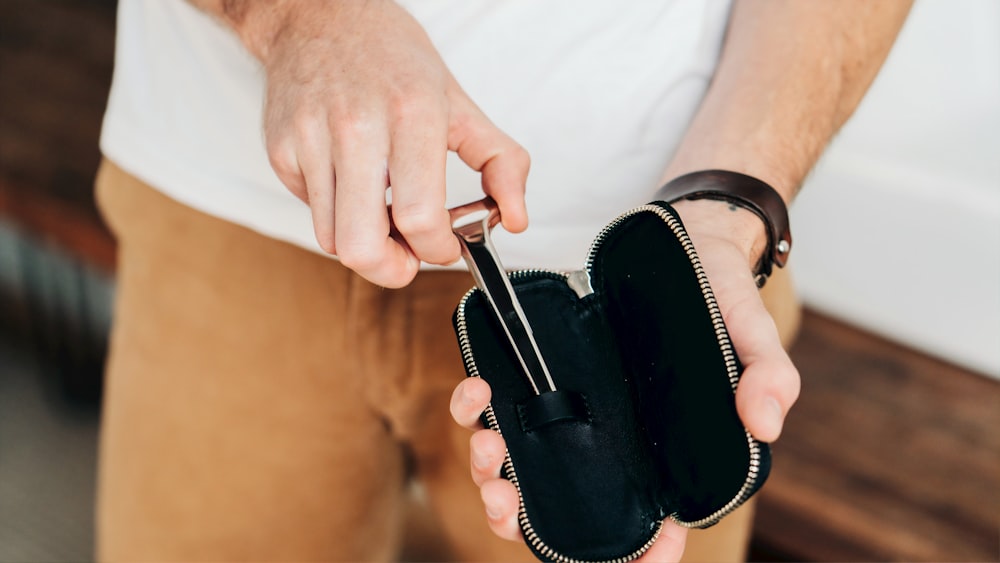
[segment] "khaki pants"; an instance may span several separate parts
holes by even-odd
[[[333,260],[265,237],[178,204],[106,161],[97,177],[98,204],[119,240],[118,287],[101,438],[98,504],[98,559],[131,561],[334,560],[533,560],[524,545],[497,539],[487,528],[481,501],[469,475],[468,432],[450,420],[449,395],[464,373],[450,322],[451,311],[473,282],[465,272],[424,272],[404,290],[387,290],[371,285]],[[752,519],[747,507],[710,530],[692,532],[688,555],[711,562],[742,559]]]

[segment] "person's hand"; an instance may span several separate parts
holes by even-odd
[[[765,442],[772,442],[779,438],[785,416],[798,397],[800,386],[799,374],[783,346],[775,323],[766,309],[754,280],[753,270],[766,245],[763,222],[748,210],[736,208],[725,202],[708,200],[678,202],[672,205],[679,213],[692,240],[709,280],[736,352],[744,368],[736,393],[736,406],[742,422],[754,437]]]
[[[506,446],[503,438],[495,431],[483,428],[479,418],[490,400],[491,392],[489,384],[480,378],[466,378],[456,388],[452,397],[450,407],[453,418],[460,424],[475,431],[470,439],[472,480],[479,486],[489,526],[497,536],[512,541],[524,541],[517,519],[519,506],[518,495],[513,483],[500,477],[501,468],[506,454]],[[638,561],[659,562],[678,561],[684,550],[688,530],[666,519],[656,542]]]
[[[768,442],[778,439],[785,415],[798,396],[800,382],[798,373],[781,344],[777,330],[760,297],[751,270],[763,250],[764,231],[760,220],[746,210],[729,210],[724,202],[701,200],[693,202],[685,201],[675,205],[695,246],[710,281],[733,343],[744,369],[736,394],[737,409],[743,423],[756,439]],[[461,425],[477,430],[471,437],[471,470],[473,479],[480,489],[490,527],[500,537],[523,542],[517,520],[518,498],[514,485],[499,476],[506,450],[503,438],[496,432],[482,428],[479,418],[489,402],[491,395],[490,386],[480,378],[466,378],[455,388],[450,405],[452,417]],[[657,541],[639,561],[678,561],[683,552],[687,530],[667,519]]]
[[[465,163],[482,174],[482,189],[498,202],[506,231],[521,232],[528,226],[523,194],[530,161],[525,150],[491,123],[455,81],[420,25],[403,9],[390,0],[323,2],[290,0],[279,4],[278,14],[257,14],[257,20],[244,23],[243,40],[264,65],[267,81],[264,133],[271,165],[290,191],[310,206],[316,238],[324,251],[337,255],[343,264],[373,282],[390,288],[406,285],[416,274],[420,261],[449,265],[461,255],[445,206],[445,167],[447,150],[455,151]],[[386,188],[391,185],[391,219],[386,209]]]

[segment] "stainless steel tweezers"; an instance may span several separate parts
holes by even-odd
[[[501,220],[496,202],[488,197],[482,200],[457,207],[450,210],[453,231],[460,240],[463,256],[476,282],[477,287],[483,292],[505,333],[518,359],[527,378],[536,394],[557,390],[533,335],[532,330],[494,247],[490,235],[492,228]]]

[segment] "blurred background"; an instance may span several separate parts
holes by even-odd
[[[897,45],[863,105],[831,146],[792,210],[796,249],[792,267],[807,308],[800,338],[791,353],[803,376],[803,394],[774,450],[776,467],[760,498],[751,556],[761,561],[1000,561],[1000,3],[990,0],[918,0]],[[94,467],[103,363],[114,288],[114,243],[97,214],[92,195],[100,123],[113,66],[114,0],[3,0],[0,4],[0,561],[83,561],[91,558]]]

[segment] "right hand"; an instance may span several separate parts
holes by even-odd
[[[456,82],[419,23],[402,8],[389,0],[320,2],[290,0],[281,5],[279,17],[260,18],[273,28],[244,36],[249,48],[263,61],[267,78],[264,130],[270,163],[287,188],[310,207],[317,241],[324,251],[337,255],[342,263],[375,284],[398,288],[411,282],[421,263],[450,264],[460,259],[460,248],[452,231],[445,201],[445,171],[447,150],[455,151],[468,166],[481,172],[483,191],[498,202],[506,231],[521,232],[528,226],[523,194],[530,161],[526,151],[489,121]],[[386,210],[385,189],[392,185],[391,219]]]

